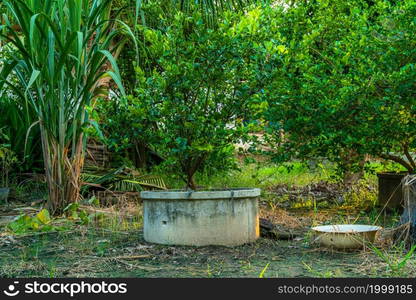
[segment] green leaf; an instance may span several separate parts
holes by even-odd
[[[271,263],[267,263],[265,267],[264,267],[259,275],[259,278],[264,278],[264,275],[268,268],[270,264]]]
[[[77,211],[79,207],[79,203],[75,202],[68,204],[64,209],[63,211],[68,213],[71,214],[72,214],[72,213]]]
[[[39,76],[40,72],[41,71],[37,70],[34,69],[31,74],[30,79],[27,85],[25,93],[27,93],[30,88],[31,88],[33,84]]]
[[[42,224],[46,224],[50,223],[51,220],[50,215],[48,210],[44,209],[42,209],[36,216],[37,220],[39,220]]]

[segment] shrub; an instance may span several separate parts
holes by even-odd
[[[191,17],[178,12],[171,24],[165,30],[141,27],[140,32],[147,46],[148,54],[156,60],[147,69],[136,67],[137,80],[138,84],[133,95],[128,98],[126,103],[120,103],[118,107],[120,114],[116,117],[131,121],[131,128],[126,131],[125,141],[131,141],[137,137],[151,144],[166,159],[165,164],[183,178],[189,188],[195,189],[194,175],[198,171],[208,168],[224,169],[231,166],[230,160],[222,160],[223,157],[231,158],[235,142],[249,139],[250,121],[257,118],[257,113],[266,108],[263,86],[268,81],[271,68],[278,64],[282,54],[277,40],[266,42],[267,33],[262,27],[270,19],[259,9],[255,9],[245,15],[227,13],[214,30],[209,28],[200,14],[194,13]]]
[[[416,166],[410,153],[415,150],[415,66],[416,57],[414,29],[416,25],[414,17],[416,5],[413,1],[365,1],[357,0],[345,2],[329,1],[321,1],[301,2],[287,11],[285,18],[286,22],[280,31],[286,39],[288,51],[285,63],[275,76],[274,84],[269,89],[273,95],[269,99],[270,109],[266,116],[270,123],[270,131],[279,145],[276,158],[283,161],[299,158],[325,157],[342,165],[347,163],[362,167],[359,163],[368,154],[398,162],[410,171],[414,171]]]

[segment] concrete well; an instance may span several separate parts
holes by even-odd
[[[260,189],[235,189],[231,190],[191,191],[145,191],[140,193],[144,204],[144,236],[145,240],[152,243],[172,245],[190,245],[194,246],[215,245],[235,246],[256,241],[259,236],[258,205],[257,200],[260,194]]]

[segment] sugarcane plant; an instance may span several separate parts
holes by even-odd
[[[31,127],[40,126],[41,140],[46,179],[48,186],[48,209],[55,214],[60,213],[69,203],[78,201],[80,193],[80,178],[83,165],[86,138],[85,129],[96,125],[89,118],[90,109],[98,95],[103,95],[102,79],[111,77],[122,96],[124,92],[117,64],[112,54],[123,41],[117,38],[122,31],[124,36],[131,30],[120,20],[110,18],[112,0],[57,0],[53,1],[13,0],[3,0],[6,9],[0,31],[4,47],[12,47],[16,50],[10,59],[3,61],[0,76],[0,92],[10,88],[18,95],[22,106],[31,106],[36,113],[37,120]],[[21,85],[16,85],[9,79],[15,75]]]

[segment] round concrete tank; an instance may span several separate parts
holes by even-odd
[[[256,241],[259,236],[258,205],[258,198],[260,194],[260,189],[248,189],[197,191],[144,191],[140,193],[144,206],[144,236],[145,240],[152,243],[172,245],[190,245],[195,246],[214,245],[235,246]]]

